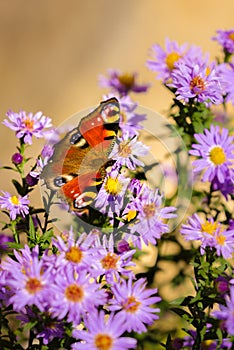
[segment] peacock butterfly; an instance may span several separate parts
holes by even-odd
[[[111,166],[116,162],[108,157],[115,143],[119,125],[120,108],[118,100],[114,97],[103,102],[93,111],[81,119],[78,126],[66,134],[62,140],[55,144],[53,155],[43,169],[41,177],[49,189],[57,192],[58,196],[63,198],[69,205],[71,211],[83,212],[95,199],[105,179],[107,167]]]

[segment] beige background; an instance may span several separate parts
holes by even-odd
[[[42,0],[38,1],[14,0],[0,0],[0,114],[3,121],[6,111],[10,108],[16,111],[23,109],[34,112],[42,110],[44,114],[53,118],[54,125],[58,125],[65,119],[80,110],[98,104],[104,91],[97,86],[97,78],[100,73],[105,73],[108,68],[118,68],[124,71],[138,71],[140,81],[145,82],[149,81],[154,83],[148,95],[135,96],[141,104],[162,113],[166,110],[170,101],[170,95],[154,77],[154,73],[147,70],[144,63],[148,57],[148,51],[152,44],[157,42],[163,45],[166,36],[177,41],[181,44],[187,42],[201,46],[204,51],[210,51],[213,58],[219,52],[218,45],[209,39],[215,34],[216,29],[228,29],[234,27],[234,0],[199,0],[195,1],[181,0],[115,0]],[[0,124],[0,164],[10,164],[10,157],[15,151],[15,134],[4,126]],[[12,190],[9,181],[9,173],[1,171],[1,190]],[[33,155],[38,154],[42,146],[42,142],[36,142],[33,148]]]

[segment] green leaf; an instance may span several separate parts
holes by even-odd
[[[25,195],[25,191],[23,187],[21,185],[17,180],[13,179],[12,182],[17,191],[19,195],[23,196]]]

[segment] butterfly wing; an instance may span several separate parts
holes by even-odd
[[[43,170],[41,177],[45,180],[47,187],[52,190],[58,191],[58,195],[66,199],[70,206],[71,210],[81,211],[93,202],[103,182],[105,175],[105,169],[111,162],[108,158],[116,139],[119,126],[119,104],[115,97],[101,103],[96,109],[81,120],[78,126],[68,133],[60,142],[55,145],[53,156]]]

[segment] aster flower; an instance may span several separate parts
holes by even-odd
[[[2,232],[0,232],[0,258],[2,254],[7,252],[9,248],[8,243],[10,242],[14,242],[14,241],[13,237],[10,236],[5,234]]]
[[[93,312],[95,308],[101,305],[104,305],[106,301],[106,295],[104,291],[100,289],[100,285],[94,281],[92,281],[89,274],[84,270],[80,270],[70,264],[63,267],[55,276],[53,285],[51,286],[51,290],[54,296],[50,303],[50,308],[52,315],[56,317],[60,320],[64,319],[66,316],[68,322],[72,322],[76,325],[80,323],[81,317],[85,315],[86,312]]]
[[[12,295],[9,300],[15,311],[21,311],[27,305],[35,305],[41,311],[45,311],[50,295],[50,285],[54,282],[49,270],[43,269],[43,259],[39,260],[38,251],[38,247],[34,248],[31,253],[30,249],[26,247],[20,251],[20,255],[17,251],[13,251],[17,262],[9,257],[3,264],[3,269],[8,272],[8,277],[5,285],[11,290]]]
[[[221,129],[217,126],[211,125],[210,130],[205,129],[203,134],[195,134],[194,136],[198,143],[192,145],[192,149],[189,153],[193,155],[202,158],[197,160],[192,163],[195,169],[193,170],[196,172],[205,171],[202,180],[211,182],[216,177],[220,183],[224,183],[228,168],[232,163],[234,156],[233,152],[234,148],[233,137],[228,135],[228,130],[224,128]]]
[[[206,220],[202,220],[197,214],[195,214],[188,218],[187,223],[182,225],[181,229],[181,233],[186,240],[197,240],[201,242],[201,254],[204,254],[205,248],[208,247],[212,249],[215,249],[218,256],[222,256],[226,259],[232,257],[234,250],[234,230],[227,229],[219,222],[215,221],[211,218]]]
[[[95,207],[99,209],[102,213],[109,213],[110,216],[113,212],[118,214],[123,204],[124,195],[126,191],[128,185],[130,181],[130,178],[127,178],[123,175],[117,170],[113,170],[109,173],[108,173],[101,188],[95,201]]]
[[[132,274],[132,271],[127,268],[135,265],[131,260],[136,250],[129,250],[117,253],[115,253],[114,248],[114,241],[112,233],[108,241],[105,235],[102,240],[97,236],[96,238],[95,247],[97,251],[96,259],[96,263],[91,273],[93,276],[97,277],[104,274],[108,283],[113,283],[114,280],[119,280],[121,275],[128,276]]]
[[[218,319],[223,321],[224,323],[224,325],[227,331],[230,335],[234,335],[234,286],[231,286],[230,289],[230,296],[226,296],[226,306],[223,305],[219,305],[220,309],[219,311],[213,311],[211,315]]]
[[[212,39],[216,41],[223,47],[224,51],[229,53],[230,54],[234,53],[234,29],[229,29],[231,30],[217,30],[217,35],[212,38]]]
[[[44,116],[42,112],[37,112],[34,116],[31,112],[27,114],[25,111],[21,111],[18,113],[12,111],[8,111],[6,115],[7,115],[8,119],[4,119],[3,124],[16,132],[16,137],[21,139],[25,142],[23,143],[32,144],[32,136],[35,136],[36,138],[40,138],[44,137],[44,129],[52,127],[51,120],[50,118]]]
[[[120,315],[124,316],[126,331],[130,332],[133,331],[139,333],[148,331],[147,330],[145,325],[149,325],[153,323],[153,322],[160,317],[154,313],[159,313],[160,309],[151,307],[153,303],[154,304],[159,302],[161,298],[157,296],[152,296],[157,293],[157,289],[146,289],[146,279],[142,278],[133,283],[132,278],[127,281],[122,279],[121,281],[115,284],[111,287],[114,297],[114,299],[110,301],[111,305],[109,307],[111,311],[118,311]]]
[[[118,93],[121,95],[127,95],[130,91],[138,93],[145,92],[146,92],[150,86],[149,84],[140,84],[136,83],[137,73],[123,73],[117,70],[111,69],[109,69],[108,72],[109,77],[106,77],[102,75],[99,78],[99,84],[100,86],[105,88],[109,88],[113,91]]]
[[[13,195],[13,196],[8,192],[6,192],[2,191],[3,195],[4,196],[0,196],[0,204],[2,209],[5,209],[9,211],[10,218],[14,221],[19,214],[23,217],[29,213],[29,208],[28,206],[29,202],[28,197],[27,195],[23,197],[21,196],[17,196]]]
[[[147,61],[147,65],[150,70],[157,72],[157,79],[162,79],[165,83],[171,77],[171,73],[175,67],[175,63],[179,61],[185,54],[187,50],[187,44],[180,45],[176,41],[172,41],[171,42],[169,38],[165,38],[165,50],[158,44],[153,45],[151,50],[152,52],[153,59]]]
[[[234,170],[231,168],[230,168],[226,170],[225,180],[223,183],[219,183],[221,182],[217,179],[217,177],[214,178],[211,184],[212,186],[212,190],[215,191],[219,191],[222,193],[226,200],[228,200],[228,197],[234,195]]]
[[[137,343],[136,339],[128,337],[120,337],[125,331],[125,327],[123,317],[118,314],[111,313],[108,318],[105,317],[105,313],[103,311],[97,312],[90,313],[85,320],[85,326],[87,327],[87,331],[83,330],[74,330],[72,335],[76,338],[81,340],[83,342],[78,342],[72,345],[72,350],[99,350],[103,349],[107,350],[125,350],[132,349],[136,348]]]
[[[131,138],[129,137],[128,133],[127,133],[122,136],[122,137],[117,139],[117,141],[114,145],[113,149],[109,157],[116,160],[115,166],[118,168],[121,168],[121,166],[125,166],[129,169],[131,170],[135,170],[137,166],[145,166],[143,165],[145,164],[136,157],[141,157],[146,155],[148,153],[149,147],[145,145],[141,142],[137,141],[137,137]]]
[[[220,82],[220,78],[216,70],[215,62],[208,65],[206,61],[198,61],[194,63],[193,61],[189,62],[188,60],[177,63],[176,68],[171,75],[172,81],[168,86],[176,89],[175,94],[177,99],[185,101],[186,103],[192,100],[195,102],[199,102],[203,103],[208,106],[212,103],[214,104],[218,104],[222,103],[223,99],[223,91],[222,86]]]
[[[86,269],[86,271],[90,270],[92,265],[95,264],[95,259],[93,250],[91,248],[92,244],[94,243],[95,237],[92,233],[88,235],[85,233],[81,234],[78,239],[75,239],[75,235],[73,231],[72,226],[67,235],[63,234],[62,237],[58,236],[52,240],[53,245],[58,249],[58,254],[56,259],[55,266],[59,269],[68,264],[71,264],[75,266],[79,267],[79,269]]]
[[[220,77],[221,81],[224,90],[225,96],[226,94],[225,99],[227,102],[231,102],[234,106],[234,58],[232,58],[231,62],[227,63],[220,64],[218,67],[218,73]],[[234,41],[233,44],[234,46]]]
[[[135,201],[126,207],[126,211],[131,210],[135,210],[138,214],[134,222],[129,224],[128,228],[130,229],[133,241],[134,236],[137,232],[148,246],[149,242],[156,245],[156,239],[161,238],[161,235],[169,231],[169,227],[164,221],[165,219],[174,218],[177,216],[173,212],[177,209],[173,207],[162,207],[163,196],[159,194],[158,189],[154,191],[146,186],[143,186],[141,195],[135,199]]]

